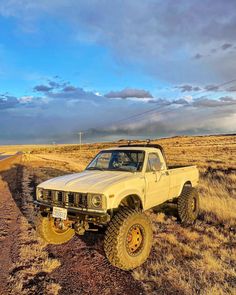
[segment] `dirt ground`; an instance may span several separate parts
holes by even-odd
[[[25,153],[0,162],[0,267],[0,294],[135,294],[236,294],[236,156],[236,136],[214,137],[208,137],[179,137],[157,141],[165,147],[168,162],[172,164],[197,164],[201,173],[199,191],[202,197],[202,207],[200,217],[194,226],[186,228],[182,227],[176,219],[174,211],[164,207],[162,212],[156,213],[151,211],[147,213],[153,221],[154,233],[154,246],[150,257],[144,265],[133,271],[127,272],[114,268],[110,265],[105,257],[103,249],[103,232],[89,233],[82,237],[77,236],[65,245],[48,245],[38,237],[35,230],[37,219],[33,204],[36,185],[44,180],[63,174],[81,171],[96,153],[102,148],[118,144],[116,143],[84,145],[81,150],[75,145],[43,146],[20,146],[0,147],[0,152],[14,153],[21,150]]]

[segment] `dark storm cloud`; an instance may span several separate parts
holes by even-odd
[[[97,100],[99,97],[94,93],[93,92],[84,90],[83,88],[71,86],[67,86],[67,87],[57,90],[59,91],[49,92],[47,96],[50,98],[55,99],[75,100]]]
[[[232,45],[234,44],[226,43],[222,45],[221,48],[222,50],[226,50],[234,46]]]
[[[61,89],[65,87],[70,87],[68,81],[62,81],[58,80],[61,78],[59,76],[55,76],[53,80],[49,79],[47,84],[44,84],[36,85],[33,90],[37,92],[41,92],[45,93],[50,92],[54,90]]]
[[[74,92],[78,89],[76,87],[72,86],[67,86],[63,88],[63,91],[66,92]]]
[[[225,104],[219,101],[214,102],[214,108],[212,103],[210,103],[206,98],[205,100],[201,99],[198,103],[194,103],[189,107],[181,107],[177,109],[172,107],[163,112],[159,109],[154,111],[146,116],[142,116],[131,121],[119,124],[111,124],[108,126],[102,128],[98,128],[90,130],[91,134],[91,137],[100,135],[109,139],[115,136],[118,138],[130,138],[135,137],[139,138],[141,134],[147,136],[153,137],[186,134],[205,134],[214,133],[231,132],[235,132],[234,124],[236,119],[235,115],[236,107],[236,100],[234,100],[234,104]]]
[[[236,90],[236,86],[232,86],[228,88],[227,91],[230,92],[235,92]]]
[[[220,98],[216,100],[205,98],[199,98],[194,100],[192,104],[195,107],[203,108],[208,107],[208,108],[221,107],[233,106],[236,105],[236,99],[229,97],[220,97]],[[222,110],[223,112],[223,109]]]
[[[190,103],[190,102],[182,98],[183,99],[178,99],[173,101],[173,104],[182,105],[189,105]]]
[[[3,142],[14,143],[4,130],[1,124],[7,124],[12,135],[16,139],[21,142],[50,142],[54,141],[59,142],[71,142],[76,139],[75,130],[79,130],[88,129],[88,121],[91,127],[99,126],[98,121],[95,119],[99,116],[104,118],[105,126],[85,132],[86,140],[90,138],[94,140],[108,139],[113,140],[120,137],[165,136],[180,134],[209,133],[216,132],[231,132],[235,125],[236,103],[236,99],[229,96],[223,96],[213,100],[206,97],[191,99],[191,97],[171,100],[160,98],[152,98],[153,106],[150,111],[150,104],[142,104],[128,100],[109,100],[108,104],[106,98],[97,96],[91,92],[87,92],[81,88],[74,86],[73,91],[64,91],[63,87],[56,91],[45,93],[43,98],[39,97],[29,97],[25,96],[20,98],[8,95],[4,95],[0,96],[0,109],[3,109],[0,118],[0,131],[2,135],[0,139]],[[10,119],[5,109],[14,108],[14,116]],[[94,100],[98,108],[91,107]],[[32,127],[28,133],[28,126]],[[19,125],[16,132],[14,128]],[[120,120],[120,123],[112,123]],[[28,113],[28,108],[32,109]],[[114,112],[116,115],[116,120],[114,117]],[[145,114],[136,116],[145,112]],[[46,126],[50,126],[49,130]]]
[[[148,103],[155,104],[161,106],[168,106],[172,104],[172,102],[166,99],[160,98],[156,99],[152,99],[148,101]]]
[[[218,91],[220,88],[220,86],[216,85],[207,85],[203,88],[207,91]]]
[[[195,91],[199,91],[202,89],[198,86],[195,86],[186,84],[184,85],[177,86],[175,87],[181,90],[181,92],[190,92]]]
[[[218,92],[220,91],[225,92],[223,91],[230,92],[235,92],[236,90],[236,86],[232,86],[227,88],[227,87],[222,84],[220,85],[215,84],[211,84],[203,86],[196,86],[189,84],[185,84],[183,85],[175,86],[174,88],[182,90],[180,91],[183,92],[199,92],[197,91],[206,92]]]
[[[0,95],[0,110],[14,108],[19,104],[19,102],[16,97],[7,95],[2,94],[4,95]]]
[[[96,98],[97,100],[97,94],[96,96],[93,92],[87,91],[82,88],[71,85],[69,81],[59,81],[49,80],[47,85],[45,84],[36,85],[33,89],[34,91],[43,93],[44,96],[54,100],[59,99],[74,100],[89,99],[91,100]]]
[[[219,100],[227,102],[235,102],[236,100],[236,99],[233,98],[228,96],[224,96],[226,97],[220,97]]]
[[[37,85],[34,87],[34,91],[39,92],[48,92],[52,90],[54,88],[46,85]]]
[[[109,93],[105,94],[105,97],[110,98],[120,98],[124,99],[131,98],[153,98],[153,97],[149,91],[141,89],[126,88],[120,91],[110,91]]]
[[[55,89],[60,87],[63,85],[61,83],[51,80],[49,80],[48,84],[53,88]],[[55,78],[57,77],[56,75]]]
[[[194,59],[196,59],[197,60],[202,58],[204,56],[202,54],[196,53],[198,54],[194,55]]]

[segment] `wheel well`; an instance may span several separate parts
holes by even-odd
[[[192,187],[192,183],[189,181],[188,181],[183,185],[183,189],[185,187]]]
[[[122,199],[122,201],[120,203],[119,207],[124,207],[122,206],[129,207],[135,209],[143,209],[142,202],[139,196],[137,195],[129,195]]]

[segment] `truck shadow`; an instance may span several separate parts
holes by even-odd
[[[36,227],[36,212],[34,206],[34,200],[36,200],[36,186],[47,179],[58,176],[68,174],[68,171],[65,171],[53,168],[47,167],[42,167],[38,170],[34,171],[30,168],[21,164],[16,164],[8,169],[0,172],[0,176],[7,186],[15,203],[19,209],[21,213],[26,219],[31,226],[35,229]],[[97,249],[102,255],[103,251],[100,246],[103,239],[104,233],[102,229],[96,232],[87,232],[82,236],[77,236],[89,247],[93,247]]]
[[[156,213],[163,213],[168,216],[172,216],[176,218],[177,219],[179,218],[178,213],[177,207],[177,203],[167,202],[163,204],[154,208],[153,207],[153,212]]]

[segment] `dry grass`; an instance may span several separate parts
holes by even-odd
[[[236,169],[236,136],[208,136],[204,137],[178,137],[156,141],[164,146],[169,164],[197,165],[200,171],[200,177],[199,190],[201,206],[200,218],[193,227],[182,227],[173,216],[162,214],[149,213],[154,225],[154,244],[150,259],[142,266],[133,271],[133,277],[141,282],[147,294],[202,294],[206,295],[231,294],[236,294]],[[51,169],[51,176],[73,171],[81,171],[99,150],[106,147],[116,145],[116,143],[83,145],[80,152],[78,145],[40,146],[34,146],[16,147],[17,150],[22,149],[27,152],[23,162],[39,171],[37,167],[41,167],[41,171]],[[40,271],[51,270],[59,265],[50,264],[47,265],[40,264]],[[21,256],[27,261],[29,258],[26,250],[22,250]],[[35,258],[39,254],[36,249],[31,247],[32,254]],[[50,285],[52,289],[59,290],[59,286]],[[31,273],[36,273],[37,269],[31,269]],[[11,151],[15,150],[11,146]]]
[[[184,228],[171,218],[160,218],[153,214],[151,217],[154,223],[154,245],[151,257],[143,266],[133,271],[134,278],[142,281],[147,293],[162,294],[235,294],[235,285],[236,271],[235,267],[236,255],[235,243],[233,233],[226,234],[215,227],[206,224],[202,222],[197,222],[195,226],[190,228]]]
[[[220,224],[225,227],[235,226],[236,216],[236,175],[234,174],[225,175],[221,172],[217,172],[214,176],[202,177],[199,186],[199,191],[201,196],[201,206],[203,215],[205,220],[209,222],[213,221],[215,225],[216,224]]]
[[[29,225],[28,221],[25,217],[21,216],[19,222],[19,226],[21,230],[18,236],[19,247],[18,252],[18,259],[15,263],[11,271],[11,275],[9,279],[9,283],[11,294],[30,294],[34,293],[37,294],[38,286],[36,285],[37,279],[41,280],[41,289],[43,290],[50,289],[54,289],[54,293],[50,294],[59,294],[55,292],[60,290],[60,286],[54,283],[49,285],[44,279],[46,273],[51,273],[55,269],[60,266],[60,262],[55,259],[49,258],[48,252],[44,249],[46,244],[43,240],[37,237],[35,232],[33,228]]]

